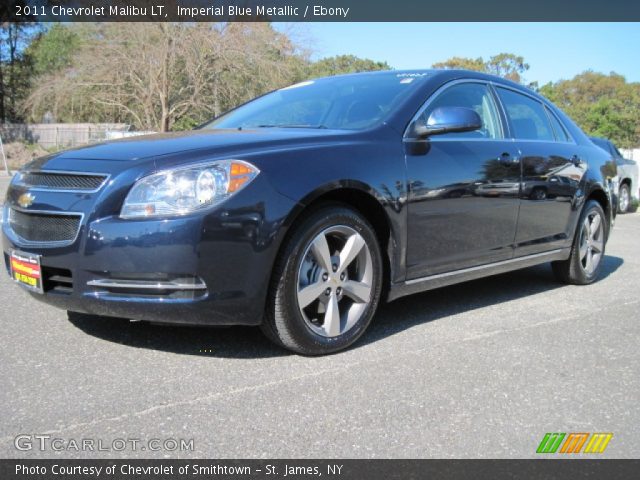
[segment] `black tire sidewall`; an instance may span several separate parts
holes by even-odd
[[[283,253],[285,257],[281,269],[281,279],[275,292],[275,300],[279,306],[274,315],[276,333],[283,345],[300,353],[312,355],[331,353],[348,347],[362,335],[370,323],[379,303],[382,281],[383,267],[380,249],[375,232],[366,220],[354,210],[339,205],[320,209],[312,214],[297,227]],[[372,299],[363,315],[349,331],[337,337],[324,337],[312,331],[299,311],[297,296],[297,277],[299,265],[310,242],[323,230],[336,225],[343,225],[353,228],[363,237],[371,253],[373,269]]]
[[[606,249],[606,240],[608,235],[607,218],[600,204],[596,201],[590,200],[585,206],[579,220],[576,231],[572,253],[572,265],[573,273],[577,278],[581,284],[588,284],[594,282],[598,277],[603,266]],[[598,212],[603,223],[603,249],[601,257],[597,267],[591,275],[587,274],[582,266],[579,249],[580,247],[580,238],[582,234],[582,225],[586,217],[593,211]]]

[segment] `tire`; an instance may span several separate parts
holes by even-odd
[[[567,260],[552,262],[553,272],[558,280],[567,284],[586,285],[595,281],[598,277],[602,268],[606,245],[607,231],[606,216],[600,204],[594,200],[589,200],[584,207],[578,223],[574,237],[570,256]],[[594,223],[597,216],[600,221],[594,231]]]
[[[540,187],[536,187],[536,189],[535,187],[531,193],[530,198],[530,199],[535,200],[545,200],[547,197],[547,193],[545,189]]]
[[[369,223],[358,212],[338,204],[324,206],[314,211],[293,229],[281,252],[274,268],[262,330],[270,340],[290,350],[305,355],[321,355],[337,352],[353,344],[364,332],[372,320],[379,302],[382,288],[383,266],[380,248],[375,232]]]
[[[618,213],[623,214],[629,212],[631,201],[630,189],[628,184],[625,183],[620,186],[619,190],[618,199]]]

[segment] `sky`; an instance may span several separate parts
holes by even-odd
[[[531,68],[523,76],[527,82],[538,81],[540,85],[553,81],[570,78],[588,69],[605,73],[614,71],[625,76],[628,81],[640,81],[640,23],[311,23],[299,24],[299,34],[308,39],[313,49],[312,59],[344,54],[350,54],[378,61],[385,61],[395,69],[429,68],[433,63],[455,56],[488,58],[493,55],[504,52],[522,55]]]

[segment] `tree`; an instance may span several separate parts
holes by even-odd
[[[42,74],[24,107],[36,119],[46,109],[55,109],[54,113],[60,120],[125,121],[141,129],[167,131],[173,128],[189,128],[263,92],[291,83],[299,73],[301,59],[297,57],[295,47],[285,35],[279,34],[267,23],[114,23],[73,26],[78,39],[77,47],[62,70]],[[49,56],[43,53],[40,57],[45,65]]]
[[[476,59],[465,57],[458,57],[456,56],[442,62],[434,63],[431,68],[444,69],[460,69],[483,72],[486,72],[486,65],[482,57],[474,58]]]
[[[165,131],[172,129],[187,129],[261,94],[307,78],[341,73],[389,69],[389,64],[347,55],[309,62],[307,52],[284,33],[278,32],[267,23],[114,23],[103,24],[57,25],[44,32],[29,48],[37,78],[24,108],[30,118],[39,119],[48,110],[60,121],[96,121],[133,123],[138,129]]]
[[[294,36],[274,30],[269,23],[112,23],[87,23],[51,26],[34,40],[25,51],[33,61],[31,94],[22,103],[23,111],[29,118],[38,121],[49,111],[60,122],[81,122],[130,123],[139,129],[163,131],[192,128],[206,120],[264,93],[308,78],[342,73],[389,69],[388,63],[346,55],[310,62],[303,42],[293,42]]]
[[[530,66],[528,63],[525,63],[524,58],[510,53],[502,53],[492,56],[486,63],[486,72],[495,75],[506,78],[518,83],[523,83],[522,74],[529,70]]]
[[[324,58],[310,64],[308,68],[308,76],[313,78],[334,75],[370,71],[389,70],[392,68],[385,62],[374,61],[369,59],[357,57],[353,55],[340,55],[338,56]]]
[[[530,68],[529,64],[525,62],[523,57],[510,53],[501,53],[491,57],[486,61],[481,57],[474,58],[460,57],[453,57],[443,62],[436,63],[432,65],[433,68],[456,69],[463,69],[487,73],[503,77],[518,83],[524,83],[522,75]]]
[[[540,88],[541,93],[562,108],[587,134],[609,138],[621,148],[632,148],[640,145],[640,125],[637,112],[640,111],[640,83],[627,83],[624,77],[613,72],[608,75],[591,71],[586,71],[569,80],[563,80],[545,85]]]
[[[0,122],[14,122],[20,119],[18,105],[27,94],[31,72],[29,56],[24,54],[25,46],[37,31],[37,27],[31,22],[2,22],[0,26]]]
[[[62,24],[56,23],[36,37],[27,48],[25,53],[30,57],[33,65],[33,75],[41,75],[50,72],[57,72],[64,68],[70,67],[74,51],[79,47],[80,39],[78,32]]]

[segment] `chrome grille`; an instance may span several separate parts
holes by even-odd
[[[81,215],[60,214],[26,212],[22,212],[11,208],[8,215],[9,217],[8,222],[11,229],[16,235],[27,242],[42,243],[70,243],[74,241],[78,233],[81,221]]]
[[[16,184],[31,188],[35,188],[51,190],[92,191],[96,191],[103,185],[107,178],[107,175],[95,174],[69,173],[45,172],[24,172],[19,174],[16,180]]]

